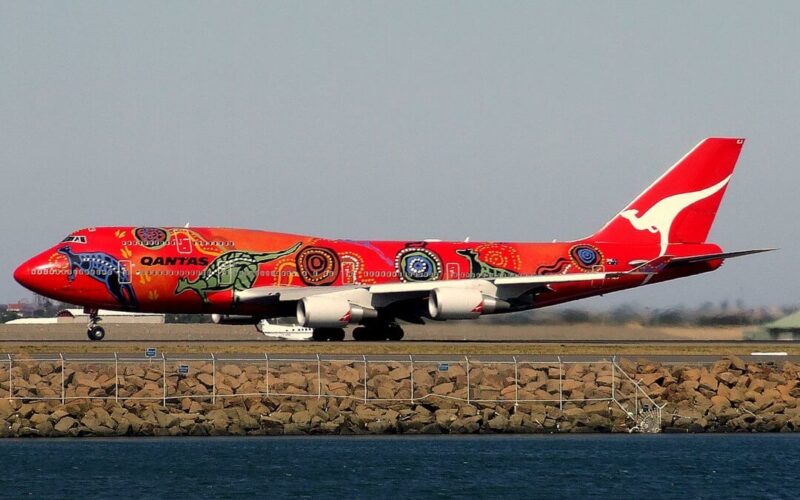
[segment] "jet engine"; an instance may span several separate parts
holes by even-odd
[[[437,288],[431,291],[428,302],[428,308],[431,318],[438,320],[457,319],[474,319],[483,314],[497,312],[509,309],[510,303],[496,298],[483,295],[479,290],[473,289],[449,288]]]
[[[211,316],[212,322],[216,324],[233,325],[249,325],[257,323],[253,317],[245,315],[212,314]]]
[[[297,305],[297,320],[300,325],[313,328],[340,328],[350,323],[357,323],[364,319],[377,318],[377,310],[352,304],[347,299],[313,296],[309,296],[299,301]]]

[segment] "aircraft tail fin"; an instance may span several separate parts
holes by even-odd
[[[597,232],[592,238],[599,242],[621,242],[633,244],[658,244],[661,248],[661,255],[665,255],[669,243],[705,243],[744,142],[742,138],[708,138],[703,140]]]

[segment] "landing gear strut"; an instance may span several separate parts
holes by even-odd
[[[98,311],[96,309],[88,310],[89,314],[89,322],[87,328],[87,335],[90,341],[98,341],[102,340],[105,336],[105,330],[98,323],[103,319],[98,315]]]
[[[389,323],[387,324],[371,324],[355,328],[352,334],[354,340],[359,341],[377,341],[390,340],[394,341],[403,339],[404,334],[403,329],[395,323]]]

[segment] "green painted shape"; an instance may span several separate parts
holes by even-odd
[[[507,277],[516,276],[519,274],[510,270],[498,267],[492,266],[482,261],[478,256],[478,252],[471,249],[461,249],[456,251],[457,254],[467,259],[470,264],[470,278],[486,278]]]
[[[229,251],[215,258],[195,280],[191,281],[184,278],[180,278],[175,291],[176,295],[188,290],[192,290],[200,296],[203,302],[207,302],[207,294],[211,291],[222,291],[230,289],[237,291],[243,291],[252,287],[257,277],[259,264],[266,263],[296,252],[303,242],[299,242],[285,250],[274,252],[250,252],[238,250]]]

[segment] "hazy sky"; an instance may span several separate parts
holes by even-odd
[[[587,301],[593,307],[629,302],[656,307],[740,298],[753,305],[799,303],[798,242],[800,127],[800,3],[716,2],[213,2],[0,2],[0,302],[30,296],[12,279],[13,268],[78,227],[108,225],[222,225],[361,239],[569,240],[592,233],[702,138],[718,134],[748,138],[710,238],[728,250],[778,245],[781,252],[732,260],[715,273]]]

